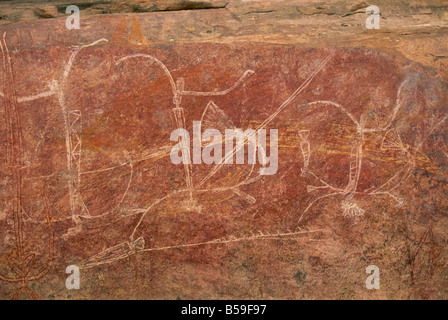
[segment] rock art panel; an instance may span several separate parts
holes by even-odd
[[[121,297],[118,287],[137,297],[216,297],[215,289],[197,280],[198,291],[194,293],[172,281],[178,273],[165,266],[177,266],[182,270],[192,265],[209,266],[216,272],[204,271],[203,279],[223,279],[235,271],[232,265],[238,250],[265,251],[269,258],[247,274],[270,275],[272,266],[290,272],[290,262],[279,249],[284,243],[288,251],[324,259],[315,243],[329,240],[346,226],[363,228],[378,217],[393,218],[397,211],[413,215],[436,215],[445,208],[444,197],[447,175],[447,84],[429,70],[409,60],[374,50],[333,48],[305,49],[290,45],[253,45],[183,44],[151,45],[141,37],[128,43],[118,36],[78,46],[14,50],[14,34],[4,33],[2,39],[0,141],[1,182],[0,197],[0,264],[1,296],[15,298],[62,297],[65,293],[63,269],[69,265],[78,265],[86,278],[100,274],[109,280],[99,286],[88,280],[86,297]],[[259,174],[270,164],[249,161],[259,150],[250,147],[249,138],[244,139],[243,149],[221,147],[221,163],[194,163],[195,147],[201,155],[211,143],[203,140],[200,145],[186,144],[181,156],[188,156],[188,163],[174,164],[170,156],[177,142],[171,139],[172,130],[183,129],[192,138],[214,128],[226,141],[225,132],[236,128],[268,131],[264,153],[278,152],[278,167],[272,175]],[[273,297],[292,297],[294,289],[289,283],[272,287]],[[234,159],[239,151],[244,154],[243,163],[225,164],[226,158]],[[238,297],[238,290],[225,287],[223,297]],[[194,121],[201,121],[199,133],[194,130]],[[271,130],[278,130],[278,141],[274,142]],[[151,290],[140,283],[152,281]]]

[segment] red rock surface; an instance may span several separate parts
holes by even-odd
[[[99,37],[78,47],[20,42],[22,29],[7,31],[2,44],[0,139],[1,152],[0,237],[0,298],[165,298],[198,299],[223,298],[446,298],[446,242],[447,134],[447,85],[436,71],[402,57],[377,50],[357,48],[302,48],[298,45],[185,43],[151,44],[135,21],[127,34],[127,21],[117,19],[115,32],[106,39]],[[278,171],[274,176],[259,176],[260,165],[174,165],[170,159],[170,133],[179,126],[175,114],[183,113],[187,130],[192,134],[192,123],[202,119],[210,128],[273,129],[279,130]],[[382,291],[365,290],[365,268],[371,264],[381,267]],[[81,268],[81,290],[65,290],[66,266],[77,265]]]

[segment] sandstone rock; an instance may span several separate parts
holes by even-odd
[[[365,30],[366,3],[331,2],[319,5],[314,2],[188,1],[153,2],[139,1],[101,1],[82,8],[81,30],[66,30],[63,0],[44,7],[39,4],[2,7],[3,22],[21,17],[47,19],[3,24],[0,102],[0,231],[0,298],[11,298],[187,298],[198,299],[223,298],[424,298],[446,297],[446,205],[448,138],[446,24],[442,13],[447,4],[416,1],[409,8],[400,2],[384,3],[380,30]],[[202,121],[202,130],[215,129],[225,136],[225,129],[278,129],[278,170],[272,175],[260,175],[261,164],[200,164],[174,165],[169,156],[176,142],[169,139],[174,129],[183,128],[193,137],[193,121]],[[377,265],[390,276],[382,281],[382,290],[371,292],[364,287],[366,266]],[[69,265],[81,267],[83,288],[67,291],[59,273]],[[265,146],[272,152],[274,143]]]

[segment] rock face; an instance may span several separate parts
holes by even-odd
[[[271,14],[270,3],[172,2],[139,8],[136,3],[131,15],[83,17],[81,30],[66,30],[64,18],[4,25],[2,43],[0,130],[0,231],[0,297],[5,298],[168,298],[172,299],[249,298],[446,298],[446,215],[448,122],[445,47],[437,48],[432,39],[414,33],[412,40],[423,44],[435,58],[420,55],[423,49],[404,48],[407,38],[398,45],[389,44],[398,32],[385,37],[381,30],[366,33],[360,47],[337,27],[332,41],[325,34],[319,41],[319,32],[305,26],[302,41],[285,40],[286,14],[292,8],[302,16],[346,15],[351,19],[367,6],[362,3],[349,8],[345,4],[276,6],[281,15],[254,21],[256,27],[271,25],[267,31],[247,29],[250,21],[237,17]],[[242,149],[225,148],[227,130],[253,130],[260,138],[262,129],[267,131],[266,143],[252,149],[250,135]],[[184,129],[191,141],[183,155],[191,154],[189,163],[173,164],[173,149],[179,142],[174,130]],[[79,266],[82,282],[80,290],[66,290],[64,269],[71,265]],[[381,290],[366,290],[366,266],[375,265],[381,269]],[[210,32],[198,30],[198,24],[208,24],[211,19],[223,19],[222,27],[234,18],[240,28],[218,31],[219,20]],[[57,17],[63,4],[58,2],[53,15],[51,7],[31,6],[38,18]],[[207,164],[193,159],[198,151],[203,155],[214,145],[213,155],[222,163]],[[206,141],[207,129],[222,137],[222,143]],[[240,151],[245,154],[242,163],[223,163]],[[131,5],[104,1],[111,8],[127,8]],[[408,16],[399,14],[390,20],[410,23]],[[431,27],[437,38],[447,40],[440,28]],[[415,5],[435,13],[443,7]],[[260,153],[265,152],[272,162],[263,163]],[[193,145],[198,135],[202,135],[202,144]],[[201,121],[199,132],[192,124]],[[316,28],[329,28],[325,21]],[[443,14],[433,18],[444,22]],[[271,167],[270,174],[260,174]],[[147,11],[164,12],[135,14]]]

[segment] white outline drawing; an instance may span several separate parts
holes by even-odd
[[[194,210],[196,207],[193,197],[194,192],[204,193],[208,192],[225,191],[230,190],[250,203],[254,203],[256,199],[238,189],[243,185],[252,183],[259,179],[259,175],[253,178],[249,178],[253,172],[254,166],[253,164],[250,171],[243,181],[235,185],[218,188],[206,189],[202,188],[203,184],[213,177],[218,171],[222,169],[227,160],[232,158],[240,148],[248,143],[248,137],[245,137],[244,144],[234,146],[233,150],[223,156],[221,164],[214,165],[208,175],[199,182],[198,186],[193,185],[192,174],[192,163],[184,165],[186,184],[186,189],[177,190],[156,201],[146,208],[137,211],[131,214],[141,214],[141,215],[130,236],[129,241],[119,244],[104,251],[86,260],[82,264],[85,268],[102,264],[106,261],[110,263],[127,257],[131,254],[138,252],[144,252],[158,250],[157,248],[149,249],[139,249],[144,241],[142,238],[134,239],[136,233],[147,214],[157,205],[163,201],[171,197],[180,193],[188,193],[190,198],[190,208]],[[173,111],[176,121],[177,128],[181,128],[185,129],[185,111],[181,106],[182,98],[185,95],[200,96],[218,96],[225,95],[234,90],[245,81],[248,76],[255,73],[251,70],[247,70],[234,85],[224,91],[210,92],[184,91],[185,86],[184,79],[180,78],[175,82],[168,68],[159,60],[152,56],[144,54],[136,54],[119,59],[115,64],[118,64],[130,58],[146,58],[160,66],[167,76],[170,82],[172,89],[174,106]],[[314,78],[325,66],[330,60],[333,55],[329,55],[309,76],[296,91],[289,96],[267,119],[253,131],[263,129],[300,94],[311,82]],[[208,110],[224,114],[211,100],[203,112],[202,120],[204,120]],[[235,240],[238,241],[258,239],[258,238],[244,236]],[[227,243],[235,241],[219,241],[213,240],[205,244]],[[166,249],[178,247],[193,246],[199,244],[187,244],[179,246],[167,247]],[[288,230],[287,234],[297,234],[299,233]],[[227,124],[231,129],[232,124],[230,120]],[[190,150],[186,146],[183,150]],[[191,155],[182,153],[188,157]]]
[[[54,234],[51,228],[51,216],[48,204],[45,202],[46,219],[45,224],[49,226],[48,253],[48,257],[38,271],[33,271],[38,260],[36,252],[30,250],[29,245],[25,238],[24,223],[24,217],[25,211],[23,207],[23,200],[25,196],[23,193],[23,176],[22,169],[26,167],[24,160],[24,155],[25,151],[22,122],[22,118],[19,106],[19,101],[16,90],[16,84],[13,61],[8,47],[6,41],[7,32],[5,31],[0,43],[4,73],[2,79],[4,91],[2,95],[3,99],[6,131],[6,160],[4,166],[8,171],[11,177],[11,195],[6,199],[9,209],[12,213],[14,246],[13,254],[4,255],[12,270],[6,274],[0,273],[0,281],[21,285],[15,292],[12,297],[13,300],[19,299],[23,295],[27,295],[35,301],[38,297],[30,287],[30,283],[40,280],[51,270],[54,253]]]
[[[364,211],[353,199],[356,194],[361,194],[373,196],[380,195],[385,195],[394,199],[399,206],[403,205],[404,199],[398,197],[392,193],[396,189],[408,179],[415,167],[415,157],[411,154],[410,147],[404,145],[399,134],[391,127],[401,107],[401,91],[407,83],[406,80],[401,83],[397,93],[396,103],[391,117],[386,126],[382,127],[369,128],[365,128],[366,118],[364,114],[360,116],[360,122],[343,106],[332,101],[321,101],[307,102],[306,106],[321,105],[325,105],[337,108],[351,120],[356,128],[355,140],[353,143],[350,156],[350,165],[348,175],[348,184],[343,188],[338,188],[325,181],[316,175],[313,171],[309,169],[310,151],[310,145],[308,139],[309,131],[304,134],[304,130],[300,130],[299,134],[302,140],[301,144],[302,154],[304,161],[304,166],[302,170],[302,175],[307,174],[323,183],[320,186],[308,185],[306,190],[310,193],[317,190],[324,189],[330,190],[330,193],[319,197],[315,199],[305,208],[300,217],[298,222],[301,221],[305,213],[311,209],[316,203],[322,199],[343,194],[344,198],[341,203],[341,207],[343,210],[343,215],[354,217],[363,215]],[[389,150],[400,151],[406,165],[393,175],[389,180],[373,190],[365,191],[358,191],[358,185],[362,169],[364,137],[366,133],[384,133],[381,145],[381,151]]]
[[[348,174],[348,184],[343,188],[336,187],[318,177],[310,168],[312,153],[310,134],[309,130],[299,130],[300,145],[303,161],[302,176],[309,175],[321,182],[320,186],[308,185],[307,189],[310,193],[319,189],[326,189],[331,192],[314,200],[300,214],[299,223],[307,211],[322,199],[338,195],[344,196],[341,206],[344,215],[354,216],[362,215],[364,211],[353,200],[356,194],[364,194],[373,196],[386,195],[394,199],[399,205],[404,202],[392,192],[409,178],[415,165],[415,160],[408,145],[404,145],[398,133],[391,127],[401,107],[401,91],[407,81],[403,81],[398,89],[396,104],[391,117],[385,127],[365,128],[365,117],[361,116],[359,122],[344,106],[332,101],[316,101],[307,103],[308,106],[323,105],[335,107],[347,116],[356,128],[356,135],[352,146]],[[68,182],[71,218],[77,225],[64,236],[70,236],[82,231],[83,221],[108,218],[112,213],[92,216],[84,202],[80,190],[82,176],[95,173],[108,171],[121,167],[129,167],[129,181],[119,202],[118,207],[122,204],[127,196],[135,174],[134,169],[135,164],[150,159],[157,158],[170,152],[171,145],[157,148],[147,151],[144,156],[138,159],[133,159],[117,165],[92,171],[82,171],[82,115],[80,110],[70,110],[67,104],[65,93],[67,89],[69,75],[78,53],[84,48],[95,46],[109,40],[100,39],[90,44],[72,48],[60,79],[51,81],[50,90],[34,95],[16,98],[18,103],[26,102],[49,97],[57,98],[64,118]],[[214,188],[204,188],[205,184],[222,169],[227,159],[231,159],[238,150],[236,145],[232,151],[225,154],[222,163],[212,166],[211,171],[196,185],[193,180],[194,174],[191,164],[184,164],[185,188],[173,191],[143,208],[134,209],[121,216],[121,218],[140,215],[127,241],[107,249],[83,262],[83,267],[87,268],[120,260],[137,253],[156,251],[195,246],[218,244],[296,236],[305,233],[322,232],[322,230],[312,230],[304,231],[297,226],[298,231],[277,232],[275,235],[265,232],[255,235],[212,240],[203,242],[162,247],[146,248],[143,236],[135,239],[135,235],[148,213],[164,201],[176,195],[185,194],[189,195],[189,206],[191,210],[198,210],[193,194],[224,191],[231,191],[245,201],[253,205],[257,199],[239,189],[258,180],[260,176],[253,177],[254,164],[244,179],[234,185]],[[358,185],[362,170],[364,135],[371,132],[384,134],[381,148],[400,152],[407,164],[386,182],[373,190],[359,192]],[[170,84],[173,96],[173,113],[177,128],[185,129],[185,109],[181,106],[183,96],[213,97],[226,95],[239,87],[256,72],[247,69],[234,84],[225,90],[204,92],[186,90],[184,78],[174,79],[168,68],[159,60],[151,55],[139,53],[123,57],[115,61],[115,65],[120,65],[131,59],[140,59],[154,63],[162,69]],[[322,71],[334,55],[330,54],[280,106],[253,131],[264,129],[272,121],[309,86],[318,73]],[[210,99],[201,118],[206,127],[216,114],[225,115],[221,109]],[[222,126],[230,129],[234,126],[229,118]],[[448,115],[434,127],[428,136],[447,119]],[[248,142],[247,136],[243,146]],[[0,97],[6,97],[1,92]],[[422,145],[427,136],[417,148]]]

